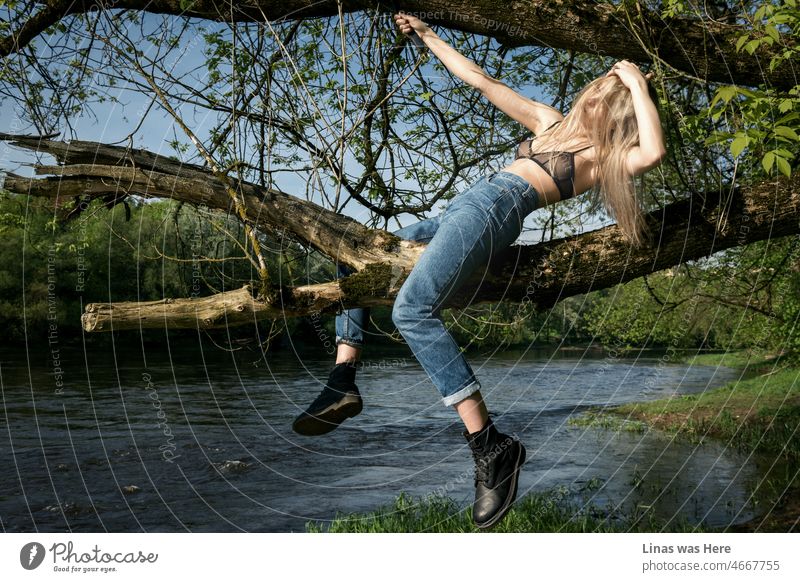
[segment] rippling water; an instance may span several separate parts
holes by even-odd
[[[58,388],[48,350],[0,350],[3,413],[0,417],[0,518],[4,531],[301,531],[308,520],[328,521],[338,512],[367,511],[392,501],[401,491],[422,496],[443,489],[465,508],[472,502],[472,462],[453,409],[443,407],[432,384],[408,351],[365,353],[366,366],[356,379],[365,401],[364,412],[325,437],[301,437],[290,431],[291,419],[315,397],[331,366],[330,358],[286,350],[263,359],[252,353],[225,353],[207,343],[167,348],[82,350],[62,348],[63,387]],[[663,519],[683,517],[713,526],[744,521],[754,516],[747,503],[749,483],[758,475],[753,462],[719,444],[694,445],[653,432],[637,434],[569,426],[566,419],[588,407],[664,397],[715,388],[738,376],[733,369],[669,364],[657,359],[603,359],[576,352],[509,351],[470,358],[498,427],[523,439],[529,455],[520,480],[520,495],[563,485],[576,492],[592,482],[590,501],[598,506],[628,509],[647,504]]]

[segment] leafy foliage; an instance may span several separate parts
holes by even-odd
[[[738,158],[746,148],[750,148],[752,157],[759,161],[764,174],[771,175],[777,171],[786,176],[791,176],[792,166],[800,148],[800,83],[785,92],[761,85],[757,90],[730,85],[718,88],[708,108],[708,113],[715,121],[724,115],[729,116],[732,128],[726,131],[717,131],[705,141],[709,145],[723,141],[728,142],[732,156]],[[778,2],[765,2],[759,5],[749,19],[753,29],[736,40],[736,50],[754,55],[763,47],[768,47],[774,51],[768,65],[770,73],[785,62],[796,63],[800,55],[800,10],[796,0],[782,0]]]
[[[91,302],[143,301],[175,297],[198,297],[240,287],[254,278],[251,264],[242,257],[243,235],[236,220],[169,201],[147,203],[131,200],[131,220],[126,220],[124,206],[118,205],[111,210],[91,206],[75,220],[65,224],[53,221],[53,211],[44,200],[0,193],[0,324],[6,331],[6,337],[15,340],[44,341],[51,323],[64,330],[77,330],[85,304]],[[332,277],[331,263],[318,255],[307,253],[292,243],[278,244],[275,240],[264,239],[272,249],[270,267],[276,279],[285,283],[326,281]]]
[[[599,293],[604,299],[595,302],[585,318],[588,327],[605,345],[638,346],[650,345],[673,348],[702,347],[724,349],[749,348],[767,352],[785,353],[787,358],[800,356],[800,335],[797,298],[800,294],[800,237],[794,236],[735,248],[698,263],[664,271]]]

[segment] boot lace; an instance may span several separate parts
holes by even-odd
[[[475,465],[474,477],[475,487],[479,482],[486,483],[489,481],[491,471],[491,457],[483,452],[475,451],[472,452]]]

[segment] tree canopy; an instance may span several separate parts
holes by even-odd
[[[800,88],[794,71],[800,15],[795,0],[726,3],[660,2],[398,2],[394,3],[154,1],[115,2],[2,2],[0,93],[8,112],[5,138],[36,154],[36,177],[14,172],[5,155],[6,191],[52,199],[60,220],[148,198],[170,198],[217,211],[204,215],[230,236],[252,269],[247,290],[225,288],[210,298],[212,312],[199,323],[209,327],[282,313],[330,311],[341,305],[388,304],[424,246],[399,241],[384,231],[439,210],[461,188],[486,170],[499,169],[526,132],[398,33],[389,17],[396,9],[415,13],[494,77],[566,112],[575,93],[619,58],[626,58],[655,73],[669,149],[668,161],[638,184],[656,237],[648,248],[632,252],[610,224],[595,198],[585,197],[535,212],[521,242],[542,244],[511,248],[484,279],[480,292],[456,300],[523,300],[534,285],[537,306],[548,307],[558,300],[776,236],[797,236],[800,211],[796,176],[791,172],[798,150]],[[288,247],[346,263],[360,271],[348,281],[326,284],[282,272],[277,266]],[[154,323],[173,313],[172,325],[197,325],[178,300],[158,303]],[[95,305],[83,316],[86,329],[100,329],[112,306]],[[114,325],[138,327],[142,306],[134,304]],[[89,142],[87,118],[99,122]],[[230,216],[242,226],[234,232],[225,227]],[[285,241],[275,251],[268,241]]]

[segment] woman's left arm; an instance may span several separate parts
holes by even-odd
[[[636,66],[627,61],[621,61],[615,65],[607,75],[617,75],[631,92],[635,114],[638,126],[639,138],[639,145],[629,151],[626,162],[629,173],[633,175],[639,175],[659,165],[666,153],[662,129],[657,110],[648,93],[647,84],[647,79]]]

